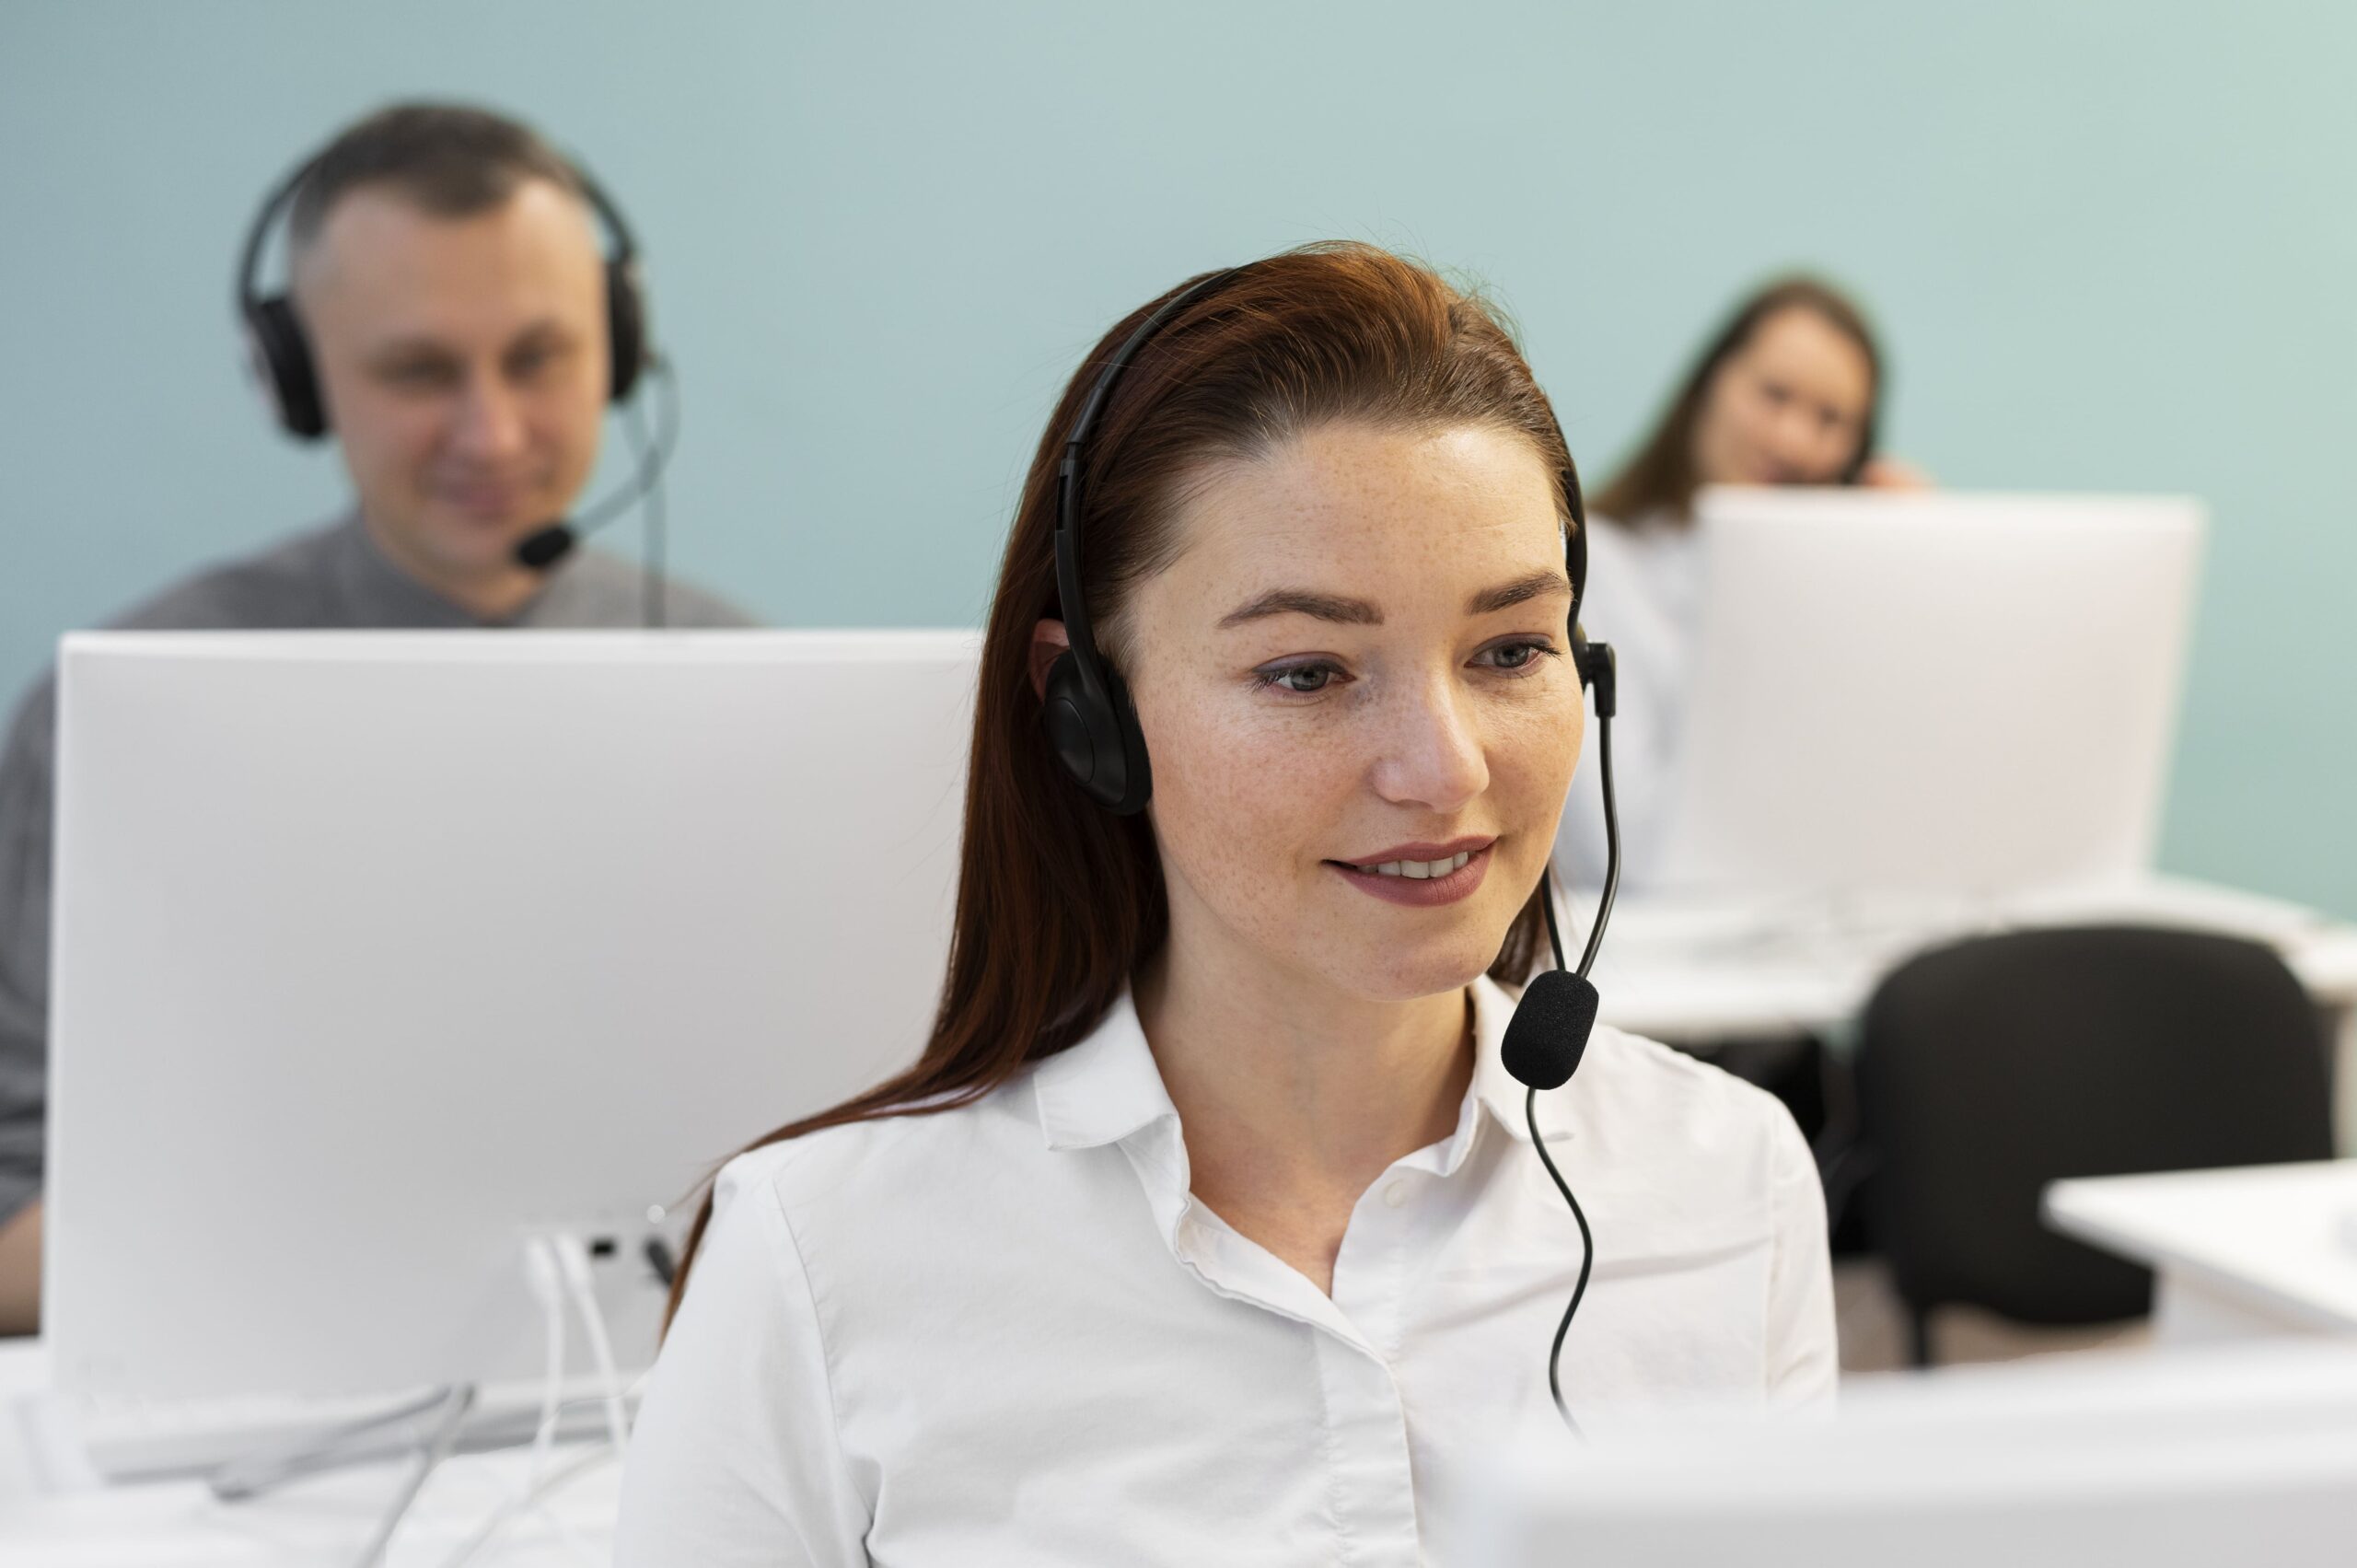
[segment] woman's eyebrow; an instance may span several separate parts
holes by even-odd
[[[1264,593],[1225,616],[1218,624],[1224,630],[1271,616],[1294,612],[1341,624],[1381,625],[1383,619],[1380,610],[1370,601],[1304,589],[1280,588]]]
[[[1227,629],[1275,615],[1295,613],[1335,623],[1375,626],[1383,624],[1382,611],[1369,600],[1299,588],[1278,588],[1262,594],[1222,618],[1218,627]],[[1514,581],[1477,592],[1468,602],[1467,614],[1476,616],[1489,614],[1548,596],[1570,597],[1569,580],[1561,573],[1544,568]]]
[[[1550,569],[1543,569],[1509,583],[1480,591],[1468,601],[1467,613],[1470,616],[1487,615],[1544,597],[1554,596],[1570,597],[1571,588],[1565,574]]]

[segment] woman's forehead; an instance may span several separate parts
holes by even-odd
[[[1187,575],[1204,582],[1315,567],[1327,576],[1384,576],[1419,571],[1453,583],[1519,563],[1526,567],[1562,563],[1561,485],[1535,444],[1520,433],[1480,425],[1406,431],[1336,424],[1306,432],[1255,458],[1222,461],[1199,476],[1175,521],[1181,533],[1179,564],[1193,566]]]
[[[1809,377],[1831,392],[1862,403],[1872,392],[1872,367],[1864,350],[1840,327],[1816,310],[1794,304],[1764,319],[1747,347],[1753,363],[1788,374]]]

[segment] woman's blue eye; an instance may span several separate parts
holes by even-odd
[[[1261,677],[1262,684],[1298,694],[1310,694],[1323,690],[1330,681],[1335,673],[1331,666],[1296,666],[1268,672]]]
[[[1555,656],[1556,651],[1550,644],[1537,641],[1500,645],[1489,650],[1488,655],[1493,668],[1508,673],[1521,673],[1533,668],[1543,658]]]

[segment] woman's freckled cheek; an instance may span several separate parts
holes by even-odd
[[[1299,884],[1324,857],[1367,847],[1337,840],[1357,804],[1364,761],[1350,754],[1345,726],[1321,725],[1307,705],[1278,707],[1272,699],[1214,691],[1163,694],[1147,722],[1169,739],[1158,749],[1156,821],[1174,871],[1224,906],[1278,921],[1298,917]],[[1484,720],[1488,826],[1514,832],[1519,841],[1504,864],[1533,877],[1551,839],[1551,818],[1571,781],[1581,743],[1580,716],[1560,703],[1494,712]],[[1504,878],[1495,893],[1515,902]]]
[[[1166,708],[1170,728],[1181,743],[1160,751],[1173,759],[1158,825],[1178,868],[1205,894],[1247,906],[1284,901],[1283,873],[1299,871],[1317,848],[1315,825],[1345,803],[1335,797],[1333,761],[1315,735],[1302,735],[1298,714],[1253,712],[1245,699],[1223,695],[1178,698]]]

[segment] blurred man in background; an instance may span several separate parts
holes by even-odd
[[[721,599],[572,545],[563,525],[595,467],[607,405],[629,394],[650,363],[628,231],[594,183],[525,124],[477,109],[410,103],[380,111],[339,134],[259,214],[247,268],[245,313],[261,377],[290,435],[337,439],[355,495],[339,520],[173,585],[110,623],[133,629],[587,628],[665,624],[722,628],[751,622]],[[55,702],[53,673],[40,679],[18,706],[0,756],[0,1333],[37,1326],[45,1120]],[[285,208],[292,295],[265,298],[252,286],[253,257],[280,207]],[[598,237],[599,216],[616,232],[610,257]]]

